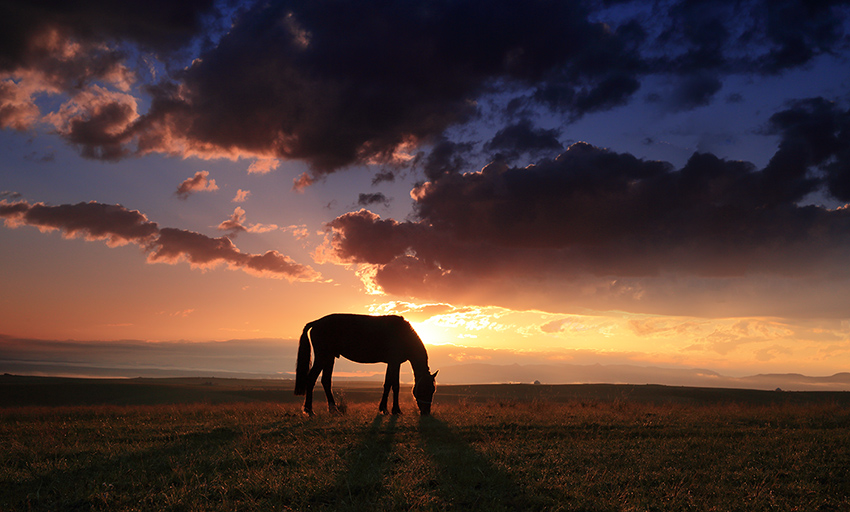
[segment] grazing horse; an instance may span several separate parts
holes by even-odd
[[[392,414],[400,414],[399,401],[399,376],[401,363],[410,361],[414,374],[413,394],[422,415],[428,415],[435,390],[435,378],[438,372],[430,373],[427,352],[421,340],[409,323],[400,316],[374,316],[350,314],[331,314],[305,325],[300,339],[297,358],[295,395],[305,395],[304,413],[312,415],[312,394],[318,375],[322,372],[322,384],[327,398],[329,410],[333,412],[337,411],[331,388],[332,373],[335,359],[341,356],[358,363],[388,363],[379,410],[386,415],[389,390],[393,391]],[[311,366],[311,344],[315,360]]]

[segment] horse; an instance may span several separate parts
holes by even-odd
[[[410,360],[415,379],[413,393],[421,415],[429,416],[435,387],[435,379],[438,372],[430,373],[427,352],[422,341],[408,322],[399,315],[375,316],[337,313],[328,315],[305,325],[300,338],[297,356],[295,395],[305,395],[303,410],[305,414],[312,415],[312,394],[318,375],[322,372],[322,384],[327,398],[329,411],[338,413],[331,389],[332,373],[335,359],[341,356],[358,363],[388,363],[379,410],[386,415],[389,390],[393,391],[392,415],[400,414],[399,399],[399,377],[401,364]],[[311,368],[311,343],[314,360]]]

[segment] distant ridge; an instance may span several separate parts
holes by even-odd
[[[725,376],[715,371],[703,369],[684,369],[653,367],[644,367],[633,365],[574,365],[570,364],[548,365],[537,364],[521,365],[498,365],[483,363],[467,363],[440,368],[439,381],[446,384],[477,384],[515,382],[529,383],[537,381],[544,384],[604,383],[617,384],[655,384],[677,386],[712,387],[773,390],[777,388],[788,391],[850,391],[850,373],[844,372],[830,376],[814,377],[797,374],[762,374],[744,377]]]

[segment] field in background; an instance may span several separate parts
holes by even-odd
[[[348,412],[335,417],[319,406],[315,418],[302,417],[289,382],[216,379],[141,379],[117,381],[48,379],[1,376],[0,381],[0,437],[6,446],[0,453],[0,510],[485,510],[492,512],[503,510],[850,510],[850,393],[795,393],[644,386],[536,386],[530,385],[440,386],[431,418],[419,418],[408,392],[403,395],[401,418],[375,415],[379,388],[374,384],[339,383],[339,395]]]
[[[283,404],[299,404],[304,398],[293,396],[294,381],[282,379],[235,379],[196,377],[184,378],[89,379],[0,375],[0,407],[102,405],[150,405],[196,403],[216,404],[250,402],[271,402]],[[827,403],[850,406],[850,391],[788,392],[745,389],[703,388],[678,386],[601,384],[550,385],[510,384],[443,385],[439,384],[434,405],[462,402],[511,401],[620,401],[701,405],[734,403],[754,405]],[[381,392],[381,382],[336,380],[334,384],[335,391],[351,402],[378,402]],[[321,384],[317,382],[314,399],[321,405],[325,402]],[[402,395],[408,395],[411,387],[402,385]]]

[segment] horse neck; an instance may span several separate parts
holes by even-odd
[[[423,347],[421,353],[418,352],[411,356],[409,360],[414,373],[415,380],[418,381],[423,378],[430,376],[430,371],[428,365],[427,353]]]

